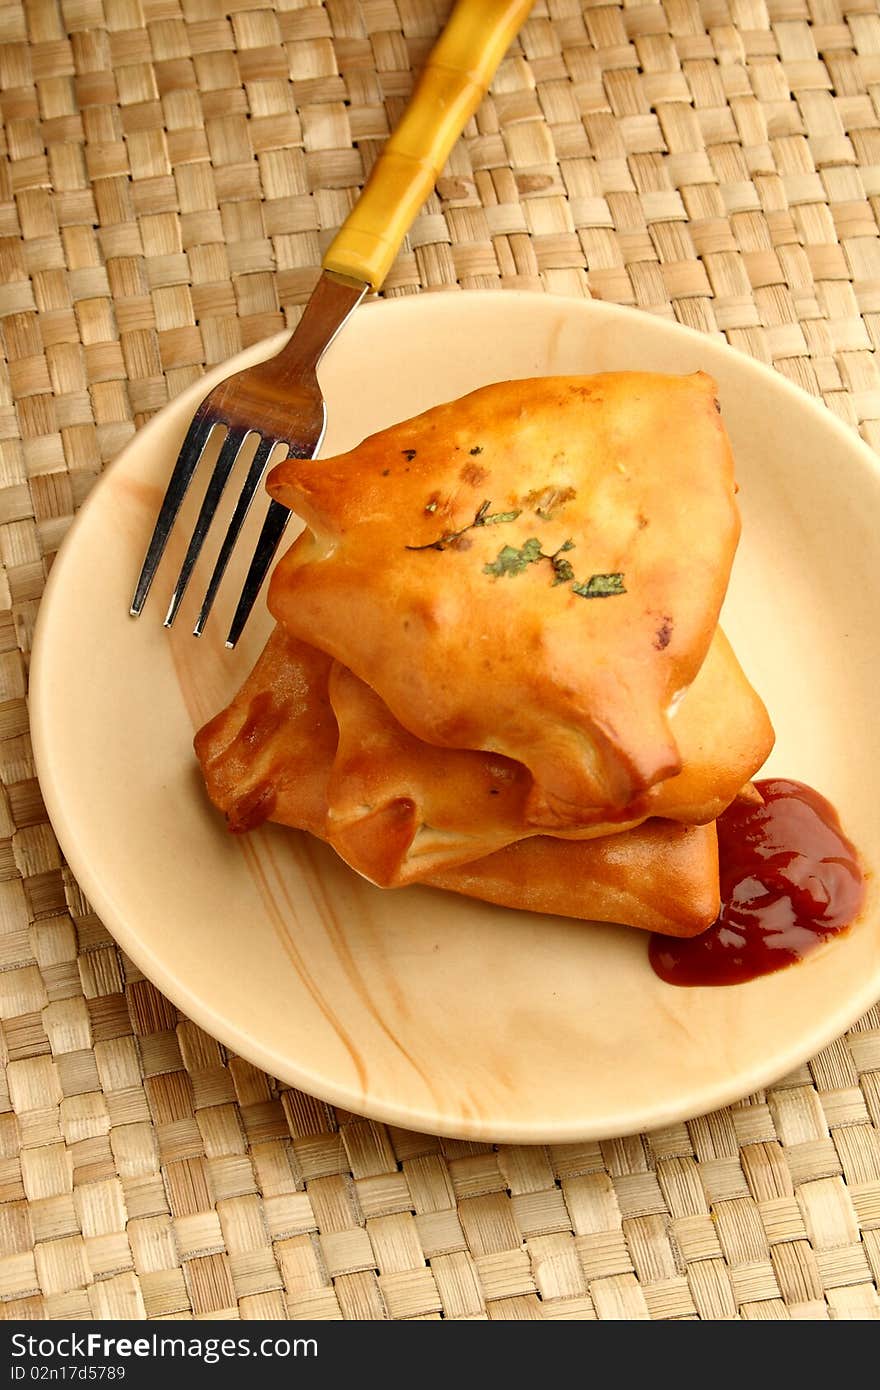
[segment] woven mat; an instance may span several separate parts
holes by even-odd
[[[880,1313],[880,1014],[874,1009],[849,1034],[771,1090],[714,1115],[643,1137],[546,1149],[444,1141],[370,1123],[280,1086],[200,1033],[122,957],[62,862],[35,782],[24,693],[32,628],[48,567],[80,502],[134,429],[210,365],[297,319],[329,235],[345,214],[448,10],[445,0],[16,0],[0,9],[0,95],[6,144],[0,175],[0,562],[0,917],[3,1062],[0,1306],[8,1318],[876,1318]],[[527,288],[624,302],[725,337],[815,394],[870,442],[880,443],[880,379],[871,351],[880,334],[880,10],[875,0],[666,0],[665,4],[541,0],[415,226],[386,286],[391,295],[452,287]]]

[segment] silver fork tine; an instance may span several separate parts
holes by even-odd
[[[171,530],[216,420],[207,414],[204,401],[193,419],[183,442],[168,485],[137,583],[130,609],[131,616],[138,616],[142,610],[166,546]]]
[[[291,515],[289,510],[273,500],[269,506],[260,535],[225,644],[227,648],[234,648],[248,619],[274,555]]]
[[[252,460],[212,574],[193,632],[193,636],[201,636],[230,557],[260,482],[270,455],[278,441],[262,437]]]
[[[233,466],[245,439],[252,431],[229,428],[207,487],[177,582],[175,586],[163,626],[171,627],[188,585],[194,567],[213,519]]]

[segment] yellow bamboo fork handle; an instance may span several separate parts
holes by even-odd
[[[323,268],[364,282],[374,289],[380,288],[406,233],[421,206],[430,193],[460,132],[479,104],[507,48],[531,9],[533,0],[459,0],[428,60],[410,103],[379,158],[357,202],[324,256]]]

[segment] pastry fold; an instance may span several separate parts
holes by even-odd
[[[381,886],[396,886],[488,854],[505,845],[537,833],[528,816],[531,777],[524,765],[494,753],[441,749],[418,740],[397,721],[373,690],[336,662],[329,674],[329,695],[339,727],[339,741],[327,790],[327,835],[344,859]],[[747,680],[723,632],[718,629],[697,679],[681,700],[671,720],[682,759],[682,772],[651,788],[612,819],[601,812],[585,815],[580,824],[557,828],[557,837],[582,840],[617,834],[656,816],[690,825],[712,823],[763,763],[773,743],[773,732],[763,704]]]
[[[409,879],[503,905],[597,921],[621,921],[640,928],[680,936],[691,935],[712,923],[718,908],[717,838],[714,824],[692,827],[652,818],[637,827],[577,843],[544,836],[532,837],[464,864]],[[327,691],[331,659],[276,629],[255,668],[230,705],[196,734],[195,746],[210,797],[234,832],[247,832],[266,819],[308,831],[327,841],[356,868],[353,838],[335,835],[326,812],[336,745],[336,727]],[[403,851],[412,832],[407,808],[398,802],[360,828],[372,856],[383,843],[387,854]]]
[[[717,833],[714,824],[690,827],[655,818],[621,834],[573,843],[543,835],[510,845],[485,858],[429,876],[429,884],[506,907],[603,922],[620,922],[640,929],[680,938],[698,935],[714,922],[720,906]]]
[[[225,816],[230,831],[243,834],[268,820],[321,835],[326,818],[326,785],[338,742],[338,730],[326,687],[332,659],[316,649],[288,637],[280,627],[275,629],[255,666],[229,705],[198,731],[193,742],[210,800]]]
[[[249,829],[266,819],[319,834],[358,872],[383,887],[398,886],[491,854],[504,846],[535,834],[526,813],[532,778],[524,766],[499,755],[469,750],[445,750],[421,742],[403,728],[369,687],[323,653],[290,636],[280,626],[275,629],[260,660],[232,704],[197,735],[196,748],[210,796],[234,830]],[[565,839],[595,839],[629,830],[651,817],[692,825],[713,822],[763,762],[773,738],[764,706],[747,681],[723,633],[718,630],[701,672],[672,717],[685,767],[679,775],[654,787],[613,822],[597,816],[560,833]]]
[[[328,460],[288,459],[270,473],[270,495],[302,516],[307,528],[274,569],[268,603],[278,623],[259,661],[229,705],[196,734],[195,747],[209,796],[235,833],[269,820],[320,836],[359,874],[383,888],[422,883],[505,906],[630,925],[675,936],[693,936],[714,921],[720,901],[716,819],[736,797],[746,795],[775,738],[767,712],[717,623],[739,534],[733,465],[711,378],[631,372],[498,383],[374,435],[348,453]]]
[[[629,372],[496,383],[374,435],[346,454],[330,459],[287,459],[267,479],[271,496],[303,517],[308,528],[276,566],[269,589],[269,609],[291,634],[327,652],[371,687],[404,728],[428,745],[496,753],[524,765],[532,776],[525,816],[537,831],[577,826],[598,810],[613,818],[655,784],[683,770],[671,716],[677,697],[693,682],[709,650],[739,534],[732,458],[711,377]]]

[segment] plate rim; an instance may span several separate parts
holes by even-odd
[[[729,1086],[711,1085],[711,1095],[642,1109],[625,1123],[596,1116],[536,1130],[536,1121],[495,1125],[474,1117],[452,1116],[364,1094],[312,1073],[284,1057],[223,1016],[154,952],[119,908],[81,845],[52,772],[47,704],[51,684],[43,674],[52,657],[48,633],[58,592],[63,590],[65,569],[76,552],[78,537],[112,473],[125,468],[130,454],[144,447],[144,438],[169,412],[195,406],[213,385],[246,365],[275,353],[291,334],[284,331],[251,345],[210,369],[162,407],[139,429],[105,468],[73,520],[53,561],[40,602],[33,639],[28,686],[30,733],[37,775],[51,826],[74,877],[117,944],[178,1009],[211,1036],[271,1076],[345,1110],[422,1133],[484,1142],[565,1143],[619,1137],[653,1130],[711,1113],[772,1084],[843,1034],[876,1001],[880,975],[867,977],[862,989],[848,996],[811,1036],[811,1040],[774,1053],[772,1062],[754,1067]],[[662,317],[646,315],[664,329],[697,345],[737,357],[739,367],[780,389],[802,410],[807,409],[839,438],[842,445],[860,455],[860,463],[880,477],[880,459],[868,444],[824,404],[774,369],[719,338]],[[513,289],[509,290],[461,290],[430,294],[431,305],[448,307],[452,314],[463,301],[532,303],[541,312],[563,305],[566,312],[641,322],[646,311],[598,300]],[[358,313],[418,313],[424,306],[425,295],[409,295],[390,299],[374,299],[359,307]]]

